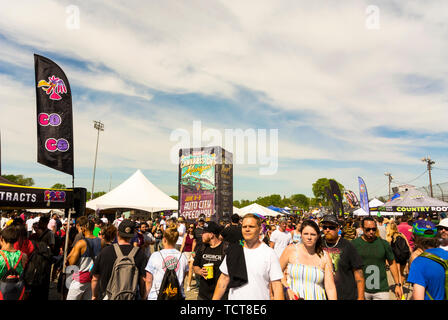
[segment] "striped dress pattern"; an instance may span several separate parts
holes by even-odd
[[[299,297],[305,300],[327,300],[326,293],[324,287],[324,277],[325,275],[324,270],[316,266],[307,265],[298,263],[289,263],[287,267],[288,275],[287,282],[292,291],[299,295]]]

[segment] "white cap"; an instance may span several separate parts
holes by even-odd
[[[448,227],[448,218],[444,218],[444,220],[443,218],[437,226],[439,226]]]

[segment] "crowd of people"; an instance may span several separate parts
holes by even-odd
[[[173,218],[163,216],[150,220],[118,218],[113,221],[95,216],[81,216],[70,221],[57,215],[35,215],[24,212],[2,213],[0,224],[0,298],[12,300],[26,299],[35,300],[49,300],[50,283],[55,282],[62,300],[132,300],[185,299],[187,292],[194,291],[197,300],[391,300],[445,300],[448,294],[445,287],[448,253],[448,217],[434,222],[424,216],[414,217],[406,215],[390,218],[367,216],[363,218],[339,218],[329,213],[321,217],[293,215],[266,218],[256,214],[248,214],[242,217],[235,214],[219,221],[206,221],[205,216],[193,221],[186,221],[183,217]],[[65,236],[69,229],[69,242],[65,244]]]

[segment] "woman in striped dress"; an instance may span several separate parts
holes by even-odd
[[[285,295],[291,300],[303,299],[306,300],[337,300],[337,295],[333,275],[333,267],[330,257],[323,251],[319,227],[313,220],[307,220],[303,222],[301,230],[302,239],[302,243],[298,244],[292,244],[287,247],[280,258],[280,263],[285,276],[282,282],[286,291]]]

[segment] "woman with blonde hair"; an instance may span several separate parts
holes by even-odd
[[[188,262],[186,256],[179,251],[175,249],[175,246],[179,236],[179,232],[177,230],[177,226],[173,224],[163,232],[162,244],[164,249],[161,250],[152,254],[149,259],[146,268],[146,292],[149,292],[147,299],[150,300],[157,300],[166,269],[174,269],[178,278],[181,289],[181,294],[185,299],[185,294],[183,288],[184,277],[188,269]]]
[[[386,230],[386,240],[388,241],[392,248],[399,271],[399,278],[401,283],[404,284],[405,280],[404,274],[406,266],[410,257],[411,249],[408,242],[406,238],[403,234],[399,232],[397,225],[394,221],[388,223]]]
[[[286,272],[286,276],[281,280],[286,290],[286,296],[291,300],[296,300],[300,299],[309,300],[337,300],[337,293],[333,275],[333,266],[330,256],[323,250],[319,227],[313,220],[306,220],[302,223],[301,232],[302,242],[289,245],[283,252],[280,258],[280,264],[283,272]]]

